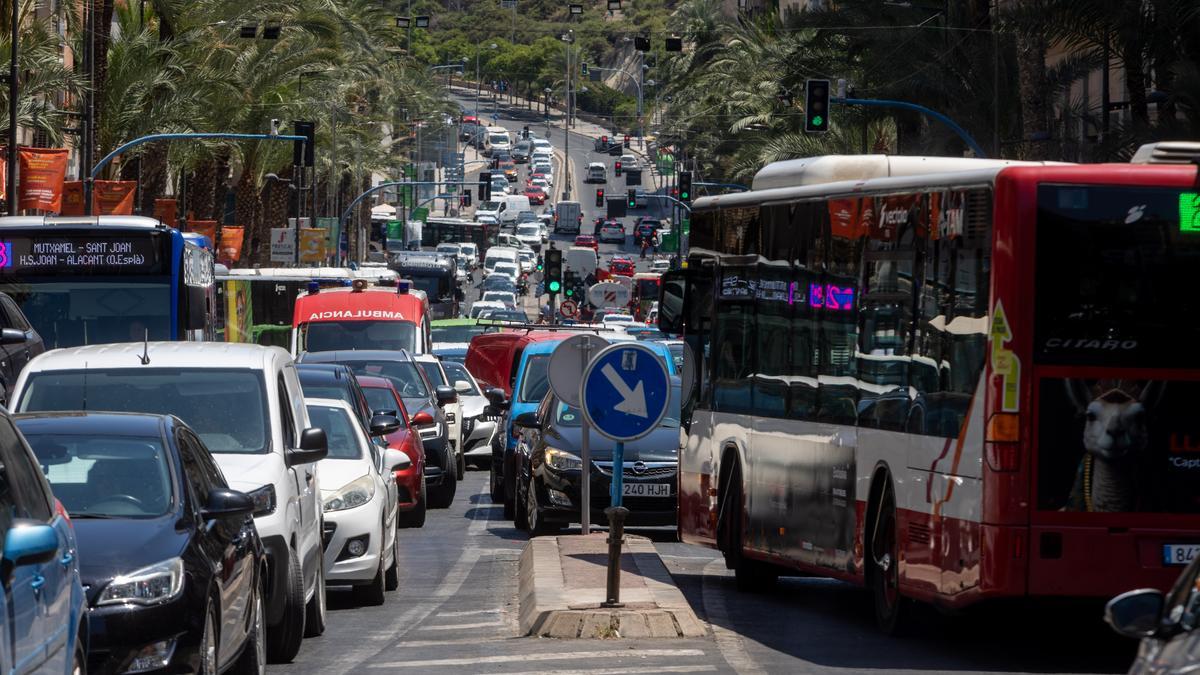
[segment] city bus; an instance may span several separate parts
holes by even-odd
[[[477,248],[477,256],[481,260],[490,246],[495,245],[500,228],[498,224],[486,224],[460,218],[440,217],[429,217],[424,224],[421,233],[421,246],[433,248],[442,243],[474,243]]]
[[[0,217],[0,291],[11,295],[50,349],[94,344],[149,340],[209,340],[215,337],[214,323],[215,299],[213,255],[211,249],[150,217],[126,216],[60,217],[44,216]]]
[[[411,281],[414,287],[424,292],[429,300],[429,309],[432,319],[444,319],[457,318],[459,314],[459,303],[464,300],[464,294],[458,284],[458,269],[456,256],[442,253],[420,251],[394,252],[389,255],[388,268],[397,273],[403,279]]]
[[[824,575],[871,588],[877,622],[887,633],[903,628],[905,600],[914,599],[955,610],[998,598],[1104,598],[1142,586],[1166,589],[1200,548],[1200,415],[1200,363],[1179,347],[1200,336],[1200,300],[1191,290],[1189,272],[1200,268],[1200,192],[1195,165],[1049,165],[968,159],[866,156],[812,158],[771,164],[759,172],[751,192],[698,199],[694,204],[686,269],[664,274],[659,324],[664,332],[683,335],[698,373],[682,419],[689,438],[680,455],[679,524],[681,540],[719,548],[742,589],[767,586],[780,572]]]

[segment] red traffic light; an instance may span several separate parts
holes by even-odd
[[[596,192],[595,203],[597,207],[601,207],[605,206],[605,193],[603,189],[597,189]]]
[[[606,144],[608,141],[608,137],[606,136],[602,136],[600,140],[601,140],[602,143]]]
[[[622,163],[618,160],[614,165],[615,176],[620,177],[622,174]]]

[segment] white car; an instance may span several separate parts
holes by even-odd
[[[670,260],[666,258],[657,258],[651,261],[650,271],[656,273],[663,273],[670,270]]]
[[[535,138],[532,142],[533,153],[536,153],[540,151],[551,152],[553,151],[553,146],[549,140],[542,138]]]
[[[541,188],[548,193],[548,191],[551,187],[550,183],[546,178],[538,177],[530,180],[529,183],[532,186]]]
[[[326,432],[310,423],[295,365],[287,350],[253,344],[213,342],[140,342],[96,345],[48,351],[27,363],[8,399],[14,410],[30,412],[95,409],[99,400],[110,411],[177,415],[201,437],[232,487],[251,496],[255,504],[254,521],[269,561],[265,582],[267,607],[276,609],[266,628],[267,646],[272,660],[291,660],[299,651],[302,637],[320,636],[325,629],[326,605],[319,461],[327,455]]]
[[[523,248],[518,251],[519,260],[522,272],[526,274],[530,274],[535,270],[537,257],[534,251],[527,248]],[[539,238],[539,248],[540,246],[540,236]]]
[[[499,225],[499,219],[495,214],[487,213],[476,213],[474,217],[475,222],[482,224],[495,225]]]
[[[626,237],[624,227],[616,223],[606,223],[601,228],[598,240],[600,242],[611,242],[624,243]]]
[[[490,466],[493,446],[498,440],[499,424],[494,420],[484,419],[489,402],[483,393],[483,389],[478,382],[462,363],[451,361],[443,361],[443,366],[448,376],[453,380],[462,407],[464,442],[464,458],[466,463],[485,468]]]
[[[600,323],[607,329],[622,331],[625,326],[635,325],[636,321],[631,315],[622,313],[607,313],[600,318]]]
[[[447,242],[436,245],[436,253],[455,256],[457,258],[461,251],[461,246],[456,243]]]
[[[399,585],[398,491],[393,472],[411,467],[411,460],[400,450],[379,447],[367,437],[355,413],[345,401],[325,398],[308,398],[305,403],[311,421],[325,431],[330,452],[320,462],[322,478],[321,500],[325,521],[332,524],[324,555],[328,583],[352,586],[356,602],[366,605],[383,605],[385,591],[395,591]],[[399,421],[392,417],[388,434],[399,429]]]
[[[513,308],[517,307],[517,299],[515,293],[507,291],[485,291],[483,296],[480,302],[498,302]]]
[[[460,265],[472,269],[477,266],[479,261],[478,252],[478,248],[476,244],[468,242],[463,242],[459,244],[460,248]]]
[[[469,313],[469,318],[476,319],[481,318],[482,315],[488,312],[507,309],[504,303],[492,301],[477,301],[471,305]]]
[[[491,274],[501,274],[509,277],[515,286],[519,282],[522,270],[519,263],[497,263],[492,269]]]
[[[631,154],[625,154],[620,156],[618,160],[622,165],[623,170],[626,169],[638,170],[640,165],[636,156]]]
[[[462,481],[465,476],[465,464],[462,453],[462,418],[461,405],[456,393],[454,399],[442,405],[449,430],[449,441],[452,446],[453,454],[457,462],[457,480]],[[431,354],[413,355],[413,360],[422,370],[433,388],[445,386],[453,389],[453,385],[447,377],[439,359]]]
[[[531,176],[537,175],[539,177],[531,180],[544,180],[547,185],[544,189],[550,199],[553,194],[552,190],[554,183],[554,174],[550,165],[544,162],[533,170],[531,168]]]
[[[523,246],[535,251],[539,249],[542,244],[541,229],[535,221],[530,223],[519,224],[516,229],[516,236],[518,240]]]

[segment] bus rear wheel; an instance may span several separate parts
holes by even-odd
[[[726,496],[721,503],[721,531],[718,535],[721,550],[724,555],[726,566],[734,571],[737,590],[750,592],[766,590],[772,587],[778,579],[778,571],[774,566],[748,558],[744,555],[743,526],[745,518],[743,493],[740,467],[734,465],[727,473],[728,481],[725,487]]]
[[[903,632],[904,624],[903,619],[905,601],[900,592],[899,585],[897,524],[894,492],[889,482],[884,486],[871,535],[871,556],[868,562],[871,572],[869,581],[873,597],[874,613],[879,630],[888,635],[897,635]]]

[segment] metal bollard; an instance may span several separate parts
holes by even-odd
[[[624,606],[620,601],[620,562],[623,537],[624,522],[630,512],[627,508],[619,506],[604,509],[609,522],[608,551],[608,566],[606,600],[601,606],[607,608],[617,608]]]

